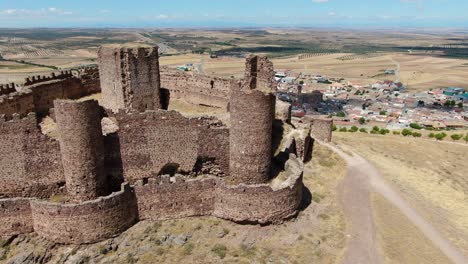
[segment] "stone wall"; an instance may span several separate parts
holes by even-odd
[[[200,157],[207,158],[214,158],[220,161],[220,165],[227,164],[227,138],[223,138],[229,132],[218,128],[210,128],[209,120],[201,118],[194,118],[192,119],[184,117],[179,113],[172,111],[148,111],[144,113],[120,113],[115,116],[119,125],[118,140],[120,147],[120,155],[123,172],[126,181],[133,182],[139,179],[147,178],[159,175],[167,165],[177,167],[179,172],[191,172]],[[213,136],[212,142],[207,136]],[[119,162],[109,162],[115,164]]]
[[[33,232],[33,224],[29,199],[21,198],[14,198],[12,199],[0,199],[0,237],[6,237],[21,234]]]
[[[229,92],[232,81],[231,79],[225,79],[213,77],[175,70],[166,67],[161,69],[161,86],[169,90],[173,99],[182,99],[190,103],[200,105],[205,105],[227,109],[229,96]]]
[[[172,219],[195,216],[204,216],[212,214],[214,206],[214,198],[216,183],[216,179],[194,180],[185,180],[181,177],[161,177],[157,179],[150,179],[148,183],[144,184],[141,181],[134,187],[138,202],[139,215],[141,220],[159,220]]]
[[[35,112],[41,114],[47,114],[48,110],[53,107],[53,101],[57,99],[76,99],[96,93],[100,92],[99,73],[97,67],[90,67],[77,70],[75,76],[69,71],[57,74],[53,73],[48,76],[35,76],[26,78],[24,86],[17,88],[18,93],[10,88],[5,91],[14,91],[8,94],[0,94],[0,113],[10,117],[15,113],[24,116],[31,112]],[[6,88],[6,85],[1,86]]]
[[[88,94],[87,92],[83,90],[80,79],[74,78],[59,80],[54,80],[35,84],[28,87],[33,93],[34,106],[35,112],[42,114],[47,114],[49,109],[54,108],[53,102],[57,99],[77,99],[84,96]]]
[[[52,194],[61,192],[60,188],[64,185],[63,171],[60,159],[60,152],[58,142],[46,137],[38,130],[36,118],[34,114],[30,114],[27,118],[21,119],[17,114],[12,121],[6,121],[0,118],[0,168],[0,197],[48,197]]]
[[[13,83],[9,84],[0,84],[0,96],[3,95],[8,95],[8,94],[16,92],[16,85]]]
[[[36,84],[50,81],[55,80],[62,80],[71,78],[73,75],[71,71],[62,71],[59,73],[51,73],[50,75],[46,76],[45,75],[43,76],[37,75],[39,76],[31,76],[26,78],[25,81],[25,86],[28,86]]]
[[[224,183],[218,184],[215,190],[216,194],[215,207],[213,215],[220,218],[242,223],[278,224],[296,215],[301,204],[302,199],[303,185],[302,179],[303,165],[301,161],[295,157],[286,162],[286,172],[288,176],[287,180],[274,188],[268,184],[250,185],[240,184],[235,186]]]
[[[109,45],[101,47],[98,51],[98,58],[100,70],[100,75],[102,95],[102,102],[104,107],[117,113],[119,109],[133,109],[142,112],[146,110],[156,110],[161,108],[160,95],[160,87],[159,60],[158,47],[136,46]]]
[[[207,159],[214,158],[216,163],[220,166],[226,176],[229,172],[229,137],[230,133],[228,128],[204,127],[201,131],[199,135],[199,142],[198,157],[203,159]]]
[[[33,93],[28,90],[23,91],[11,93],[7,95],[0,96],[0,113],[7,117],[11,118],[13,114],[17,113],[24,116],[31,112],[34,112],[34,108]]]
[[[118,235],[136,223],[138,219],[137,205],[134,192],[129,186],[125,184],[120,192],[114,193],[109,196],[86,202],[79,204],[61,204],[35,200],[31,201],[32,216],[34,225],[34,229],[40,236],[56,243],[67,244],[78,244],[93,243],[107,239]]]
[[[314,139],[320,140],[326,142],[331,142],[332,138],[333,120],[328,118],[323,118],[311,116],[306,116],[302,119],[304,119],[304,123],[310,123],[311,125],[311,134]]]

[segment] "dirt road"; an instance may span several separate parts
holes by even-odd
[[[393,204],[409,219],[418,227],[422,233],[450,259],[457,264],[468,263],[468,258],[462,254],[458,248],[457,248],[405,201],[401,195],[385,182],[380,172],[371,164],[365,159],[354,153],[348,154],[334,146],[325,144],[348,162],[348,173],[345,179],[338,188],[341,203],[344,208],[346,216],[349,222],[348,234],[351,236],[348,242],[347,251],[343,259],[343,263],[381,263],[381,257],[378,252],[375,234],[375,229],[370,198],[370,192],[373,191],[383,195],[387,200]]]

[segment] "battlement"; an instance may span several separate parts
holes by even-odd
[[[294,141],[280,162],[273,158],[273,121],[275,117],[275,97],[272,92],[275,88],[271,63],[265,56],[252,56],[247,59],[245,79],[241,81],[163,70],[164,89],[161,87],[157,47],[132,47],[118,45],[99,49],[99,67],[86,67],[47,76],[36,76],[28,79],[22,93],[15,92],[0,96],[0,199],[0,227],[0,235],[14,235],[34,231],[40,236],[55,243],[72,244],[94,243],[120,234],[139,220],[160,220],[196,216],[213,216],[241,223],[279,224],[296,215],[300,207],[304,187],[302,181],[303,161],[295,156],[299,143]],[[188,99],[190,103],[230,108],[230,127],[226,126],[217,118],[208,116],[189,118],[178,112],[162,110],[170,97]],[[37,118],[49,113],[52,107],[59,137],[58,141],[43,135],[38,127]],[[103,107],[99,106],[97,101],[72,101],[100,90],[101,86]],[[276,174],[272,173],[273,162],[284,170],[279,177],[272,179]],[[56,194],[66,197],[66,203],[48,202]],[[112,131],[103,136],[103,126],[112,127]],[[31,104],[31,112],[23,104]],[[285,109],[284,119],[289,119]]]
[[[28,86],[44,82],[47,82],[53,80],[61,80],[71,78],[73,77],[73,74],[71,70],[65,70],[67,71],[62,71],[58,73],[52,73],[49,75],[40,75],[28,77],[25,79],[24,86]]]
[[[0,95],[7,95],[11,93],[13,93],[17,91],[16,89],[17,85],[14,83],[10,83],[12,84],[0,84]]]

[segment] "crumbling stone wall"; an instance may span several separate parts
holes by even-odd
[[[11,199],[0,199],[0,237],[6,237],[21,234],[33,232],[33,224],[29,199],[21,198],[13,198]]]
[[[207,158],[213,158],[218,161],[220,165],[226,166],[227,161],[227,157],[223,155],[227,152],[227,138],[222,138],[228,132],[219,128],[211,128],[208,120],[201,118],[194,118],[192,119],[184,117],[179,113],[172,111],[148,111],[144,113],[134,113],[126,114],[122,112],[116,115],[116,117],[119,127],[118,135],[120,147],[120,154],[124,176],[126,181],[133,182],[139,179],[146,178],[160,174],[165,166],[170,165],[177,167],[180,172],[191,172],[200,157]],[[207,137],[212,135],[211,141]],[[114,164],[118,164],[118,162],[110,162]]]
[[[64,183],[63,170],[60,160],[60,152],[58,142],[45,136],[38,130],[36,118],[34,114],[30,114],[27,118],[20,119],[19,115],[15,115],[13,120],[10,121],[0,118],[0,168],[0,197],[48,197],[55,193],[61,193],[61,187]]]
[[[214,206],[214,192],[216,185],[216,179],[194,180],[185,180],[181,177],[162,177],[153,179],[145,184],[141,181],[134,187],[138,203],[138,207],[140,219],[145,220],[157,220],[174,219],[195,216],[206,216],[212,214]]]
[[[207,76],[170,69],[164,66],[161,70],[161,86],[169,90],[173,99],[182,99],[190,103],[200,105],[205,105],[227,109],[229,101],[229,92],[233,80]]]
[[[215,162],[220,166],[226,176],[229,172],[229,128],[203,127],[199,135],[199,142],[198,157],[202,159],[207,159],[214,158]]]
[[[331,142],[332,138],[333,120],[328,118],[323,118],[311,116],[305,116],[304,119],[304,123],[309,123],[311,126],[311,134],[313,138],[326,142]]]
[[[139,46],[134,47],[130,46],[111,45],[101,47],[98,51],[98,58],[100,70],[101,87],[104,107],[116,112],[120,109],[133,109],[142,112],[146,110],[156,110],[161,108],[160,95],[160,88],[159,57],[157,45],[153,47]]]
[[[78,244],[93,243],[108,239],[118,235],[133,225],[138,221],[138,214],[136,201],[134,192],[126,183],[120,192],[114,193],[109,196],[78,204],[64,204],[35,200],[31,201],[32,216],[34,229],[40,236],[56,243],[67,244]]]
[[[24,116],[31,112],[34,112],[34,108],[33,95],[31,91],[27,90],[24,91],[11,93],[9,94],[0,96],[0,113],[8,117],[12,117],[13,114],[19,114],[22,116]]]
[[[80,79],[82,85],[82,89],[87,95],[92,94],[99,93],[101,92],[101,88],[99,74],[99,68],[97,67],[85,67],[79,69],[75,71],[76,73],[76,77]]]
[[[33,93],[33,97],[34,105],[35,112],[43,114],[47,114],[49,109],[54,107],[53,100],[60,99],[77,99],[88,94],[82,88],[81,81],[75,77],[70,79],[48,81],[35,84],[28,87]]]
[[[106,177],[104,169],[104,157],[105,157],[101,123],[102,116],[100,107],[97,101],[91,100],[83,102],[79,102],[67,100],[56,100],[54,110],[60,137],[60,145],[62,160],[66,182],[67,191],[70,197],[78,201],[82,201],[91,200],[106,194]]]

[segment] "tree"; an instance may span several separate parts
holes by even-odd
[[[455,107],[456,103],[456,101],[455,100],[451,100],[450,103],[450,107],[453,107],[451,108]]]
[[[459,102],[461,103],[458,103],[458,107],[461,108],[465,107],[464,106],[463,102]]]
[[[338,115],[336,116],[340,117],[344,117],[347,115],[343,112],[340,112],[336,114]]]
[[[463,135],[457,134],[453,134],[452,133],[451,138],[453,141],[458,141],[463,138]]]
[[[386,115],[388,113],[385,111],[380,111],[380,113],[378,114],[382,115]]]
[[[359,124],[361,124],[362,125],[366,123],[366,119],[363,117],[362,117],[358,120]]]
[[[335,125],[332,126],[332,131],[337,131],[337,126]]]
[[[411,123],[410,126],[411,128],[419,130],[423,128],[419,125],[415,123]]]
[[[349,131],[349,132],[353,132],[353,133],[358,131],[358,127],[356,126],[352,126],[350,130]]]
[[[412,135],[412,131],[409,129],[404,129],[401,134],[406,137],[407,136],[408,136]]]
[[[380,130],[381,129],[377,126],[374,126],[372,130],[372,131],[379,132]]]
[[[301,80],[299,83],[301,85],[305,84],[303,83],[305,82]]]
[[[435,138],[439,141],[443,140],[446,136],[447,138],[447,134],[443,133],[439,133],[435,135]]]

